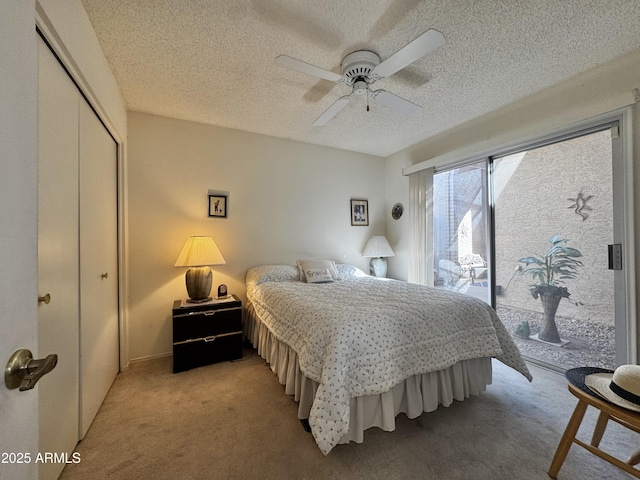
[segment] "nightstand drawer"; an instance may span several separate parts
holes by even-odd
[[[238,359],[242,358],[242,304],[239,298],[235,295],[229,301],[201,304],[185,305],[179,300],[175,301],[173,307],[173,369],[174,373],[209,364],[218,362]]]
[[[175,315],[173,319],[173,342],[176,343],[192,339],[199,339],[204,338],[242,331],[242,307],[233,307],[231,308],[223,308],[198,312],[186,313],[179,315]]]
[[[209,364],[242,358],[242,332],[233,334],[224,334],[213,339],[204,339],[189,341],[182,343],[174,343],[173,350],[173,372],[176,373]]]

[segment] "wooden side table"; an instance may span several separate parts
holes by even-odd
[[[217,362],[238,359],[242,357],[242,304],[239,298],[235,295],[228,301],[214,301],[201,304],[184,304],[179,300],[174,301],[173,308],[173,369],[174,373]]]

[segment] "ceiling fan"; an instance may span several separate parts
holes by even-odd
[[[371,90],[371,86],[377,81],[390,76],[436,49],[445,43],[444,35],[436,30],[430,29],[382,62],[378,55],[372,51],[360,50],[348,54],[341,62],[342,75],[285,55],[276,56],[276,63],[289,69],[352,87],[351,93],[341,97],[314,121],[313,126],[324,126],[347,105],[352,96],[368,94],[379,103],[410,117],[420,112],[422,107],[383,89]]]

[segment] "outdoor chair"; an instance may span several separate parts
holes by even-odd
[[[486,278],[488,268],[486,262],[480,254],[466,254],[459,258],[459,261],[462,271],[467,272],[472,283],[476,283],[476,279]]]

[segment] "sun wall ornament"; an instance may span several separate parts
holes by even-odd
[[[589,195],[585,196],[581,190],[575,198],[568,198],[568,200],[574,202],[574,203],[567,208],[574,209],[574,211],[577,215],[581,216],[583,221],[587,219],[589,215],[586,211],[590,211],[593,209],[587,205],[588,201],[593,198],[593,195]]]

